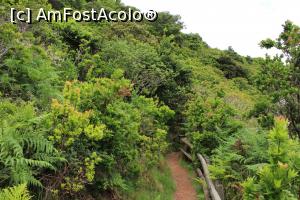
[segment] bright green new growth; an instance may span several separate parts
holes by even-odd
[[[295,181],[298,181],[299,164],[300,160],[299,153],[299,144],[293,140],[289,139],[288,132],[288,123],[286,119],[280,117],[275,120],[275,124],[274,128],[270,131],[268,141],[268,163],[263,165],[261,169],[258,170],[257,177],[253,178],[249,178],[243,183],[244,191],[244,199],[247,200],[258,198],[256,199],[281,200],[288,200],[297,199],[298,188],[294,187]]]
[[[64,101],[53,100],[52,102],[50,119],[53,132],[50,134],[49,139],[54,142],[55,146],[62,151],[67,160],[74,160],[66,165],[68,169],[64,173],[64,180],[62,180],[60,189],[69,193],[74,193],[83,191],[88,184],[96,183],[100,189],[113,189],[117,188],[126,190],[126,178],[141,174],[157,164],[168,145],[166,141],[167,132],[168,128],[165,123],[175,114],[166,106],[160,106],[157,101],[141,96],[135,94],[129,81],[123,78],[122,72],[117,70],[110,78],[97,78],[87,82],[71,81],[73,82],[66,82],[64,90]]]
[[[31,197],[28,190],[27,189],[26,184],[22,184],[7,188],[6,188],[0,191],[0,200],[30,200],[31,198]]]

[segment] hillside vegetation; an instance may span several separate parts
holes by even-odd
[[[284,23],[282,32],[277,39],[264,39],[260,45],[264,48],[278,48],[283,54],[274,57],[256,58],[241,56],[230,47],[226,50],[213,49],[197,34],[182,32],[184,25],[179,16],[164,12],[159,13],[157,22],[76,22],[72,20],[65,22],[41,22],[12,24],[9,20],[9,11],[11,7],[19,9],[30,8],[61,9],[68,7],[80,10],[99,9],[103,7],[107,10],[125,10],[129,7],[119,1],[109,0],[36,0],[2,0],[0,7],[0,186],[0,199],[12,200],[19,199],[134,199],[149,198],[143,192],[149,192],[151,198],[165,200],[171,195],[174,186],[163,161],[167,151],[178,148],[180,136],[186,136],[193,145],[193,153],[201,153],[210,159],[212,176],[223,184],[226,200],[245,199],[287,200],[300,199],[300,145],[300,28],[288,20]]]

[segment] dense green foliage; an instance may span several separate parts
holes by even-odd
[[[249,178],[243,183],[244,189],[244,199],[252,199],[254,198],[276,200],[274,199],[287,199],[291,200],[293,199],[297,199],[298,187],[297,181],[299,182],[298,174],[300,161],[299,152],[299,146],[298,142],[289,139],[287,125],[288,125],[287,121],[283,118],[279,118],[275,120],[275,126],[270,132],[268,136],[267,163],[263,165],[257,173],[258,178]]]
[[[199,152],[204,153],[210,155],[215,148],[219,146],[222,142],[224,140],[233,133],[237,131],[240,127],[239,123],[233,119],[234,111],[231,107],[224,103],[224,100],[219,97],[215,97],[214,99],[204,99],[206,100],[198,99],[190,102],[187,112],[186,121],[187,131],[188,135],[191,139],[195,147],[195,152]]]
[[[260,90],[268,93],[271,100],[273,104],[277,104],[275,107],[276,110],[285,116],[290,120],[290,129],[292,130],[291,134],[294,137],[300,137],[300,130],[299,126],[300,116],[298,111],[300,107],[300,85],[299,81],[300,69],[300,51],[299,47],[300,35],[300,28],[296,25],[287,20],[283,26],[283,31],[275,41],[268,39],[261,42],[261,46],[266,48],[270,48],[274,47],[281,51],[282,53],[281,57],[285,57],[285,63],[278,59],[279,58],[274,58],[274,60],[267,59],[266,63],[266,67],[262,68],[263,71],[264,69],[267,73],[258,78],[258,82]]]
[[[0,199],[3,200],[30,200],[31,196],[29,195],[29,191],[27,189],[25,184],[22,184],[20,185],[8,188],[6,188],[1,191],[0,192]]]
[[[84,189],[86,184],[95,183],[99,189],[110,189],[117,188],[126,189],[126,182],[125,178],[132,178],[150,168],[159,162],[161,153],[165,152],[167,146],[166,139],[168,129],[165,123],[174,113],[166,106],[159,106],[157,102],[152,99],[134,95],[129,81],[119,76],[123,75],[117,71],[110,78],[100,78],[94,79],[89,82],[67,82],[63,91],[64,97],[64,101],[60,103],[59,101],[54,99],[52,103],[50,116],[51,126],[49,138],[58,149],[62,151],[65,158],[70,162],[65,166],[66,170],[62,172],[59,176],[64,177],[59,184],[56,180],[51,187],[60,186],[68,193],[77,192]]]
[[[31,24],[9,22],[8,10],[11,6],[19,9],[30,8],[60,9],[70,7],[81,10],[104,7],[108,10],[123,10],[128,7],[116,0],[40,0],[36,1],[20,0],[2,0],[0,8],[0,179],[1,186],[0,199],[150,199],[168,199],[173,191],[174,185],[166,168],[161,166],[163,157],[170,146],[176,148],[181,135],[188,137],[194,147],[192,153],[201,153],[210,159],[212,176],[223,184],[226,199],[298,199],[299,183],[299,155],[300,113],[299,73],[300,63],[300,28],[288,20],[283,26],[284,30],[276,40],[267,39],[261,42],[261,46],[267,48],[275,47],[283,52],[276,57],[254,58],[241,56],[230,47],[226,50],[211,49],[198,34],[186,34],[181,31],[184,27],[180,17],[163,11],[155,22],[114,22],[88,23],[71,21],[65,22],[35,22]],[[273,118],[279,115],[284,117]]]
[[[43,169],[50,169],[55,170],[54,164],[64,160],[59,154],[60,154],[55,148],[52,143],[45,138],[46,127],[43,126],[43,116],[37,116],[32,105],[23,103],[24,104],[15,105],[8,101],[5,100],[0,103],[0,112],[2,117],[0,121],[1,125],[0,144],[1,151],[0,149],[1,166],[0,171],[2,183],[11,184],[28,183],[39,187],[43,187],[40,181],[36,179],[35,175]]]

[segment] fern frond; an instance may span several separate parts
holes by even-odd
[[[4,189],[1,191],[0,192],[0,200],[30,200],[31,198],[31,197],[27,189],[26,184],[20,184],[20,185]]]
[[[40,135],[36,134],[28,134],[21,136],[20,140],[21,139],[28,147],[28,148],[32,149],[37,152],[44,152],[48,154],[50,154],[56,152],[56,150],[53,146],[53,144],[46,139]]]
[[[51,142],[39,134],[27,133],[21,133],[16,130],[12,128],[3,128],[0,137],[0,164],[2,164],[5,171],[1,170],[0,173],[0,177],[6,175],[2,173],[9,174],[10,183],[14,184],[27,183],[35,186],[42,187],[42,185],[34,176],[34,172],[39,169],[47,169],[56,170],[53,164],[63,160],[63,158],[59,157],[56,150],[53,146]]]
[[[51,164],[48,162],[39,160],[35,160],[31,159],[22,158],[17,160],[17,161],[21,163],[19,164],[22,165],[23,163],[29,166],[33,167],[46,168],[50,169],[55,170],[55,167]]]

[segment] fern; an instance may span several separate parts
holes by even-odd
[[[30,135],[24,135],[20,136],[16,130],[12,130],[9,128],[5,128],[0,136],[0,161],[4,166],[4,168],[0,170],[0,174],[3,169],[9,169],[10,173],[10,183],[27,183],[32,184],[36,186],[41,186],[41,184],[34,178],[32,170],[37,169],[45,168],[55,170],[55,168],[52,164],[61,159],[56,156],[55,157],[56,151],[53,147],[49,141],[42,137],[34,137]],[[25,154],[29,154],[30,157],[27,159]],[[48,160],[48,155],[50,157]],[[7,173],[7,170],[4,171]],[[34,155],[37,154],[37,156]]]
[[[25,184],[20,184],[20,185],[4,189],[1,191],[0,192],[0,200],[30,200],[31,198],[31,196],[30,196],[26,186]]]
[[[38,128],[34,129],[37,125],[32,123],[41,122],[41,117],[35,118],[35,114],[32,107],[27,105],[17,108],[6,102],[6,104],[0,104],[0,112],[6,117],[1,119],[0,120],[0,181],[11,184],[19,184],[26,183],[35,186],[42,187],[41,182],[36,177],[40,169],[47,169],[56,170],[54,163],[65,160],[59,156],[57,151],[51,142],[46,139],[42,134],[43,129]],[[21,112],[24,115],[20,115]]]

